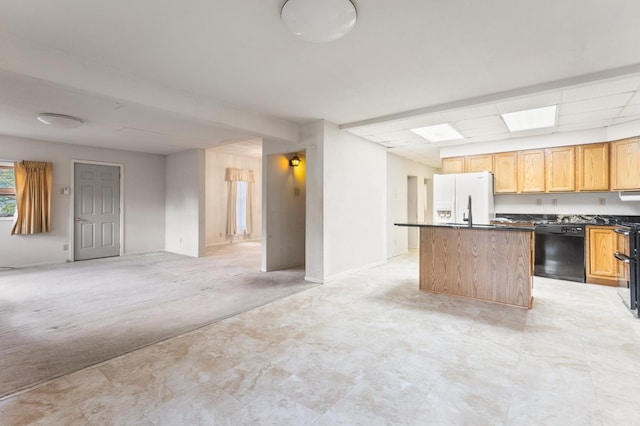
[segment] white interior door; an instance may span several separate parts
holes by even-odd
[[[120,252],[120,171],[119,167],[92,164],[76,163],[74,167],[74,260],[81,260],[117,256]]]

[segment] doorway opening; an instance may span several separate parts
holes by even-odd
[[[262,269],[266,271],[289,269],[305,266],[306,240],[306,159],[304,150],[290,153],[269,155],[265,163],[266,171],[266,193],[269,198],[265,201],[266,207],[266,232],[267,236],[263,244],[263,254]],[[290,165],[289,161],[296,153],[301,160],[298,166]]]
[[[261,138],[260,137],[207,149],[205,164],[205,241],[207,256],[215,256],[225,251],[223,246],[231,244],[238,245],[232,251],[239,254],[246,249],[247,256],[252,257],[262,238],[262,146],[263,142]],[[259,268],[259,260],[255,268]]]

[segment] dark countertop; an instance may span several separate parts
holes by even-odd
[[[457,229],[468,230],[486,230],[509,231],[532,232],[534,231],[534,227],[520,226],[511,226],[508,224],[500,224],[490,225],[478,224],[471,227],[463,224],[440,224],[418,223],[394,223],[395,226],[420,227],[433,227]]]

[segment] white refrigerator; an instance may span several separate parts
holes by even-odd
[[[434,223],[445,223],[468,224],[469,213],[469,198],[471,198],[471,212],[473,224],[489,224],[495,216],[493,186],[493,175],[489,172],[480,172],[476,173],[450,174],[433,175],[433,202],[434,210],[433,219]]]

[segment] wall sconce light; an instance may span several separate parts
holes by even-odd
[[[296,167],[300,165],[301,160],[298,156],[296,152],[293,157],[290,159],[289,164],[292,167]]]

